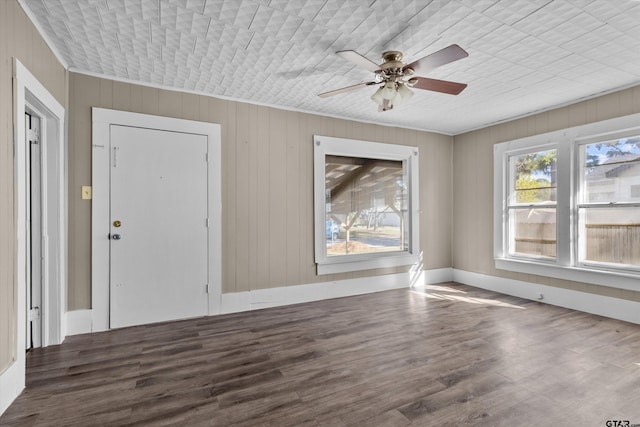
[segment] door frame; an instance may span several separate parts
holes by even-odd
[[[25,115],[29,114],[30,120],[37,119],[38,138],[34,144],[29,138],[28,131],[25,137],[25,157],[26,199],[26,213],[28,220],[26,227],[27,236],[26,243],[27,268],[26,273],[26,308],[27,312],[26,339],[25,345],[26,349],[42,347],[43,318],[39,315],[36,319],[29,315],[29,310],[33,308],[34,304],[42,308],[42,299],[45,280],[43,266],[47,260],[43,257],[46,246],[46,233],[44,233],[43,208],[44,199],[42,189],[48,184],[43,178],[46,168],[46,163],[42,157],[43,139],[41,135],[41,129],[44,115],[30,104],[26,102]],[[37,250],[38,257],[34,260],[34,250]],[[34,151],[37,151],[37,159],[33,158]],[[37,277],[34,273],[34,266],[37,271]],[[34,208],[38,209],[34,216]]]
[[[28,312],[26,308],[27,276],[26,270],[29,265],[27,260],[26,187],[26,133],[24,123],[25,112],[29,112],[41,118],[40,140],[42,186],[41,190],[42,244],[42,298],[41,305],[42,343],[43,347],[62,343],[66,334],[65,318],[67,291],[67,167],[67,146],[65,137],[66,113],[64,108],[18,59],[14,57],[14,97],[15,101],[14,122],[15,175],[17,192],[17,286],[18,350],[16,354],[18,363],[24,367],[24,346],[26,338],[26,328]]]
[[[92,275],[91,283],[92,307],[92,332],[102,331],[110,329],[110,288],[109,283],[110,259],[109,242],[110,224],[110,155],[108,147],[110,146],[110,125],[116,125],[138,127],[164,131],[197,134],[206,136],[209,156],[207,167],[207,174],[209,193],[208,205],[209,229],[208,239],[209,243],[208,276],[209,289],[208,300],[208,315],[220,314],[221,302],[221,129],[219,124],[166,117],[93,107],[92,114]]]

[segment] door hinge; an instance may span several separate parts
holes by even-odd
[[[205,287],[206,292],[208,295],[209,291],[209,284],[206,284]]]
[[[114,146],[113,149],[113,168],[116,168],[117,166],[117,156],[119,148],[120,147]]]
[[[205,221],[205,227],[208,228],[209,226],[209,218],[206,218]]]
[[[31,144],[38,144],[39,142],[39,136],[37,130],[33,129],[29,129],[27,132],[27,138]]]
[[[40,318],[40,311],[39,307],[34,307],[30,309],[29,314],[29,320],[35,320]]]
[[[205,154],[205,162],[208,162],[209,160],[209,155],[207,151]]]

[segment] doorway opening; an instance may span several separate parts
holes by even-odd
[[[42,347],[61,343],[65,335],[64,315],[66,304],[66,285],[67,247],[66,242],[67,212],[66,187],[67,183],[66,158],[66,146],[64,136],[65,109],[47,89],[16,59],[14,63],[15,91],[15,173],[17,180],[17,223],[18,341],[18,362],[25,348]]]
[[[41,137],[41,118],[32,107],[27,105],[25,113],[25,168],[26,234],[26,295],[26,339],[25,346],[27,350],[42,346],[42,324],[40,314],[40,309],[42,301],[42,264],[44,259],[42,249],[43,238],[42,227],[42,202]]]

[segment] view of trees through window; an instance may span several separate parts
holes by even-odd
[[[581,200],[579,204],[579,223],[580,229],[578,234],[580,261],[640,266],[640,137],[625,138],[582,145],[581,179],[582,183]]]
[[[557,160],[557,149],[548,150],[513,156],[510,158],[511,184],[512,189],[509,206],[510,228],[510,253],[543,257],[556,258],[556,216],[557,176],[556,164]]]
[[[407,189],[402,161],[329,155],[325,157],[326,218],[326,243],[327,257],[382,252],[404,251],[408,248],[407,233]]]
[[[634,267],[640,266],[640,136],[579,145],[579,172],[577,186],[577,226],[578,257],[580,263],[610,264]],[[539,257],[555,258],[557,247],[557,149],[551,149],[509,156],[510,184],[508,205],[510,254]],[[569,205],[569,200],[559,201]]]

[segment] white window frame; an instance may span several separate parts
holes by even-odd
[[[579,209],[583,207],[587,209],[598,209],[598,207],[610,209],[623,208],[635,208],[640,209],[640,204],[637,202],[616,202],[612,204],[600,202],[586,202],[584,196],[583,182],[580,176],[582,168],[585,162],[584,154],[582,147],[590,144],[622,139],[626,137],[636,136],[640,135],[640,126],[635,136],[631,130],[627,130],[606,135],[600,135],[588,138],[583,138],[576,142],[575,150],[576,158],[576,186],[577,190],[576,199],[576,230],[580,230],[580,220]],[[577,263],[585,268],[602,269],[606,270],[610,269],[624,271],[640,274],[640,267],[635,267],[631,265],[617,264],[595,261],[586,260],[581,260],[582,256],[580,254],[585,250],[579,238],[576,241],[576,255]]]
[[[579,166],[581,145],[593,142],[636,135],[640,134],[640,113],[617,118],[500,143],[494,145],[494,261],[497,269],[588,283],[622,289],[636,290],[640,289],[640,269],[631,270],[604,265],[578,263],[578,244],[577,240],[578,226],[578,204],[580,187]],[[527,152],[539,151],[554,145],[558,148],[557,168],[557,260],[527,258],[510,256],[508,252],[508,230],[507,199],[509,187],[508,157],[512,155]]]
[[[418,165],[419,153],[417,147],[314,135],[314,216],[315,238],[315,258],[318,275],[409,265],[415,264],[418,260],[420,252],[419,243],[419,205],[418,192],[419,172]],[[325,160],[327,155],[331,155],[401,161],[407,170],[409,189],[408,217],[409,239],[408,250],[403,252],[392,252],[369,254],[358,254],[336,257],[328,257],[326,251]]]
[[[519,205],[514,203],[509,204],[508,200],[508,196],[515,193],[515,189],[511,188],[513,183],[511,181],[511,167],[509,163],[509,159],[514,156],[536,153],[541,151],[558,150],[558,145],[554,143],[544,145],[524,148],[511,151],[506,153],[505,160],[506,186],[504,191],[505,197],[505,221],[507,222],[504,234],[505,241],[504,244],[504,253],[509,255],[511,242],[511,225],[509,220],[510,212],[518,209],[535,208],[547,208],[551,207],[556,209],[556,257],[554,258],[533,255],[519,254],[512,254],[507,256],[514,259],[535,260],[544,263],[555,263],[558,257],[558,204],[556,196],[556,204],[547,206],[543,204],[535,203],[526,206],[523,204]]]

